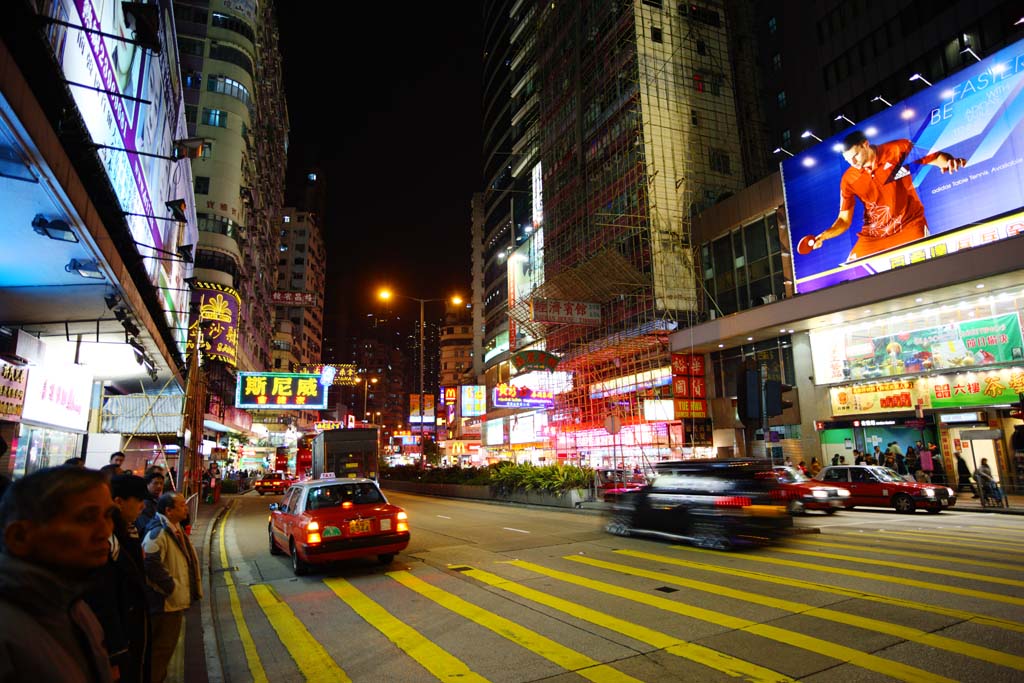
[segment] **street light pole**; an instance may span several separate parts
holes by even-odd
[[[363,378],[364,388],[364,395],[363,418],[366,422],[367,409],[368,387],[371,382],[375,384],[378,380],[374,378],[370,380]]]
[[[425,313],[425,299],[419,299],[420,309],[419,336],[419,422],[421,453],[421,469],[425,469],[426,457],[424,435],[424,335]]]

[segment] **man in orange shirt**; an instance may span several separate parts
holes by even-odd
[[[812,248],[818,249],[824,241],[841,235],[851,226],[856,197],[864,204],[864,222],[857,241],[846,260],[851,261],[909,243],[927,236],[927,227],[923,205],[913,185],[910,170],[904,165],[913,148],[913,142],[904,138],[876,145],[870,144],[863,132],[855,131],[844,138],[844,157],[851,167],[844,174],[841,181],[841,199],[838,217],[830,227],[813,238]],[[954,173],[966,165],[967,161],[939,150],[909,163],[933,165],[941,169],[942,173]]]

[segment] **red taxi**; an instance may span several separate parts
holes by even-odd
[[[846,500],[847,510],[856,506],[875,507],[890,507],[901,513],[913,513],[919,506],[934,514],[956,505],[956,494],[951,488],[941,485],[908,481],[895,472],[884,467],[876,466],[853,465],[849,466],[829,466],[821,470],[815,479],[826,484],[840,484],[852,494]]]
[[[261,496],[267,493],[278,494],[282,493],[292,484],[293,480],[281,472],[271,472],[265,474],[254,483],[254,490]]]
[[[408,546],[410,535],[407,514],[403,509],[388,502],[375,481],[364,478],[333,479],[323,478],[295,484],[288,489],[282,502],[270,505],[271,513],[268,528],[270,554],[289,554],[295,575],[307,574],[311,566],[359,557],[376,556],[382,565],[390,563],[396,554]]]
[[[778,494],[786,502],[787,508],[791,514],[801,514],[807,510],[818,510],[832,515],[845,505],[851,494],[847,488],[833,485],[826,485],[808,477],[795,467],[787,466],[774,466],[773,474],[780,484]]]

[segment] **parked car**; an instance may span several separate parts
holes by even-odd
[[[410,535],[407,514],[402,508],[389,503],[374,480],[365,478],[332,479],[299,482],[289,487],[281,504],[270,504],[271,514],[268,529],[270,554],[290,554],[294,574],[307,574],[311,566],[359,557],[376,556],[381,564],[389,564],[396,554],[408,546]]]
[[[759,545],[773,542],[788,532],[794,523],[785,506],[779,504],[778,491],[779,485],[771,471],[770,462],[763,460],[716,460],[677,461],[657,463],[653,482],[636,491],[624,493],[611,507],[612,518],[606,528],[611,533],[619,535],[641,535],[667,539],[689,541],[700,547],[726,549],[746,545]]]
[[[843,487],[832,485],[824,485],[802,473],[799,469],[789,466],[774,466],[773,472],[780,485],[780,495],[791,514],[801,514],[807,510],[818,510],[832,515],[845,505],[846,500],[851,496],[850,491]]]
[[[267,493],[279,494],[282,493],[292,484],[293,480],[283,473],[279,472],[270,472],[265,474],[254,483],[254,490],[261,496]]]
[[[921,483],[909,481],[884,467],[863,465],[824,467],[815,478],[826,484],[840,485],[850,490],[850,497],[846,499],[847,510],[856,506],[875,507],[890,507],[900,513],[912,513],[919,507],[927,509],[931,513],[935,514],[956,505],[956,493],[946,485]]]

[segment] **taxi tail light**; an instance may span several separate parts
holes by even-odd
[[[310,521],[307,525],[306,529],[307,531],[307,544],[317,544],[321,542],[321,535],[319,532],[319,524],[315,521]]]
[[[351,501],[343,501],[342,506],[343,509],[349,509],[353,507],[353,502]]]
[[[752,500],[748,497],[744,496],[725,496],[715,498],[715,506],[717,507],[740,508],[749,506],[752,504]]]
[[[406,512],[401,511],[396,514],[396,531],[401,532],[405,531],[409,531],[408,521],[407,523],[408,516]]]

